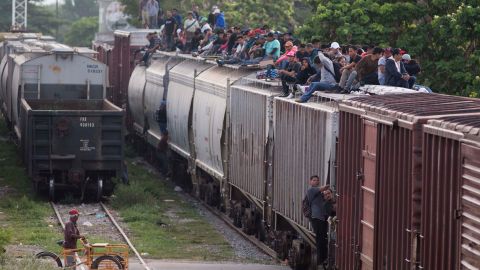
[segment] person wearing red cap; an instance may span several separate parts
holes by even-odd
[[[84,236],[80,235],[79,231],[77,227],[77,222],[79,215],[79,213],[77,209],[71,209],[69,212],[70,217],[68,222],[65,224],[63,248],[66,249],[76,249],[77,247],[77,240],[80,239],[84,239]],[[65,264],[66,266],[70,266],[75,265],[75,261],[74,254],[71,254],[66,256],[66,260]],[[74,267],[70,269],[75,269],[75,267]]]

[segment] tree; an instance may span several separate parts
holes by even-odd
[[[94,38],[94,36],[98,28],[98,17],[86,17],[78,20],[73,23],[72,24],[65,36],[65,43],[72,46],[78,46],[89,47],[91,46],[91,42]]]
[[[43,0],[29,0],[28,3],[28,15],[27,13],[28,24],[27,26],[29,31],[34,32],[40,32],[44,34],[52,35],[58,20],[55,19],[55,14],[53,10],[46,7],[38,4]],[[12,14],[11,15],[12,6],[11,8],[12,2],[9,0],[0,1],[0,10],[4,11],[0,17],[0,31],[8,31],[10,30]]]
[[[463,1],[449,0],[425,0],[411,1],[371,0],[310,0],[306,2],[314,8],[314,15],[302,26],[297,29],[297,33],[306,40],[314,36],[319,37],[326,42],[337,41],[343,44],[377,44],[383,46],[398,46],[405,49],[421,63],[423,72],[419,76],[419,81],[437,91],[451,94],[475,96],[479,96],[480,86],[480,52],[478,48],[480,41],[480,9],[478,0],[467,0]]]
[[[294,12],[293,7],[293,1],[285,0],[240,0],[236,1],[226,2],[224,7],[226,19],[229,25],[236,26],[261,27],[266,24],[272,28],[280,31],[293,30],[294,26],[294,21],[292,17]]]

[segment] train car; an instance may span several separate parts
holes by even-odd
[[[128,107],[133,119],[133,124],[132,129],[135,134],[145,137],[148,144],[156,148],[162,136],[156,116],[165,97],[168,90],[168,71],[182,60],[165,55],[156,55],[152,57],[155,59],[149,67],[141,66],[137,66],[132,73],[129,84]]]
[[[7,60],[9,76],[7,77],[6,112],[7,117],[12,124],[17,137],[21,139],[21,133],[18,126],[19,120],[20,103],[22,98],[29,100],[38,99],[103,99],[107,83],[105,74],[106,70],[106,66],[91,57],[95,52],[91,50],[71,48],[62,44],[36,41],[31,44],[43,50],[36,53],[26,53],[10,54]]]
[[[25,46],[24,41],[33,41],[37,40],[53,42],[54,38],[50,36],[42,36],[38,34],[32,33],[9,33],[4,36],[4,41],[0,43],[0,107],[5,114],[6,110],[6,104],[3,103],[6,99],[7,91],[8,85],[7,87],[8,79],[7,81],[8,76],[12,76],[9,72],[8,55],[12,53],[32,53],[44,51],[42,49],[34,46]]]
[[[30,38],[16,36],[6,42],[3,47],[4,55],[2,62],[2,110],[20,147],[29,175],[38,191],[47,188],[50,198],[54,200],[59,191],[68,189],[79,192],[83,200],[86,191],[95,194],[92,198],[97,200],[103,195],[109,195],[113,190],[113,178],[121,178],[123,165],[123,110],[104,100],[107,84],[107,66],[95,59],[96,52],[87,48],[74,48],[58,43],[47,38]]]
[[[422,213],[420,231],[420,257],[418,261],[418,267],[422,269],[436,269],[440,270],[455,269],[480,269],[480,210],[480,119],[479,115],[465,115],[461,116],[451,116],[430,121],[423,127],[422,166]]]
[[[99,201],[102,195],[110,195],[113,191],[113,177],[121,178],[123,171],[123,160],[124,112],[119,108],[106,100],[55,100],[50,99],[34,100],[21,99],[21,111],[22,151],[28,174],[32,178],[35,189],[38,191],[47,186],[50,200],[54,200],[59,190],[72,189],[81,193],[81,199],[85,199],[85,194],[93,194],[92,198]]]
[[[425,165],[422,161],[422,128],[427,121],[445,116],[480,113],[480,100],[461,97],[421,93],[416,95],[404,94],[392,96],[382,96],[360,97],[344,101],[340,105],[340,123],[337,188],[338,198],[338,217],[336,265],[339,269],[408,269],[417,267],[422,261],[422,240],[421,228],[431,224],[423,224],[422,219],[428,217],[436,221],[442,217],[436,214],[435,205],[422,210],[422,204],[426,198],[421,195],[431,191],[422,189],[422,169]],[[430,253],[428,259],[434,260]]]

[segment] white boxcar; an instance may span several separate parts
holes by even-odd
[[[255,79],[250,77],[242,79],[231,88],[230,120],[231,124],[230,171],[230,184],[251,195],[261,205],[263,205],[268,196],[266,190],[271,183],[270,166],[272,166],[272,157],[270,152],[267,148],[267,144],[273,145],[273,102],[274,96],[278,95],[281,91],[281,86],[277,83],[271,83]]]
[[[195,80],[195,92],[193,106],[193,126],[196,161],[197,166],[207,172],[212,176],[220,180],[224,178],[224,167],[227,158],[226,154],[225,129],[225,115],[227,103],[227,88],[237,80],[252,71],[238,70],[215,66],[201,73]]]
[[[334,164],[335,158],[336,140],[338,132],[338,110],[335,103],[319,103],[311,102],[300,104],[284,98],[275,98],[274,107],[275,139],[274,162],[273,207],[276,212],[291,221],[309,229],[309,221],[303,217],[301,205],[303,197],[309,185],[309,177],[313,175],[319,175],[321,185],[328,183],[335,184],[335,168]]]
[[[169,144],[172,150],[186,158],[192,157],[191,141],[193,140],[191,132],[192,120],[192,103],[194,95],[194,84],[195,70],[197,75],[197,76],[207,69],[212,67],[214,65],[206,63],[203,59],[187,59],[169,71],[169,77],[170,81],[167,96],[167,119],[169,135]]]

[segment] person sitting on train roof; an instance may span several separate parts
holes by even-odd
[[[328,51],[330,58],[332,58],[334,59],[339,56],[342,56],[341,48],[338,42],[332,42],[330,46]]]
[[[307,43],[305,47],[306,57],[309,59],[310,65],[313,65],[314,58],[318,55],[318,51],[314,46],[312,43]]]
[[[271,32],[266,35],[266,41],[263,46],[263,48],[265,51],[266,57],[268,57],[274,60],[274,61],[280,57],[280,42],[276,39],[275,35]]]
[[[385,68],[386,60],[391,57],[392,53],[392,48],[388,47],[386,48],[385,48],[383,56],[378,60],[378,80],[380,85],[385,85]]]
[[[305,58],[306,57],[308,58],[309,56],[307,52],[306,51],[306,45],[303,43],[301,43],[298,47],[298,49],[296,53],[295,52],[295,57],[300,60],[301,59]]]
[[[370,54],[367,55],[360,60],[352,71],[344,87],[340,93],[349,93],[354,90],[359,88],[363,84],[370,84],[377,85],[379,84],[378,79],[377,69],[378,65],[378,60],[382,55],[384,50],[380,48],[375,47]]]
[[[292,52],[295,54],[297,50],[297,46],[294,46],[292,40],[291,42],[290,40],[285,43],[285,53],[278,58],[275,62],[275,65],[281,69],[287,68],[286,67],[288,63],[288,58],[287,54],[290,52]]]
[[[154,52],[160,48],[161,41],[160,40],[156,32],[151,32],[147,34],[147,38],[149,42],[149,45],[146,46],[146,50],[142,59],[142,65],[147,65],[150,57]]]
[[[333,73],[334,68],[332,60],[321,52],[319,52],[317,57],[314,60],[314,64],[321,69],[321,80],[318,82],[314,82],[305,89],[305,93],[298,99],[297,98],[296,102],[303,103],[308,101],[311,97],[315,91],[329,91],[334,89],[338,87]]]
[[[301,65],[296,59],[295,55],[293,51],[291,51],[287,54],[288,58],[288,64],[287,68],[283,69],[281,69],[277,72],[279,72],[282,84],[282,93],[281,97],[293,98],[293,92],[290,92],[289,88],[289,84],[294,84],[296,81],[296,77],[297,75],[300,71],[302,66]]]
[[[417,75],[421,72],[421,68],[419,64],[413,59],[410,58],[412,57],[408,54],[406,53],[402,55],[402,60],[404,64],[406,70],[410,76],[415,78],[416,81]],[[410,88],[414,87],[412,86],[414,85],[409,85]]]
[[[299,71],[296,75],[296,79],[295,84],[303,85],[307,84],[308,80],[311,78],[315,78],[311,76],[313,76],[317,73],[316,69],[311,66],[310,61],[308,57],[305,57],[301,59],[300,64],[301,62],[301,67]],[[295,85],[293,89],[296,89]]]
[[[247,60],[248,54],[245,48],[246,43],[244,38],[241,34],[240,36],[237,36],[236,47],[233,51],[233,55],[229,56],[228,55],[226,59],[218,59],[217,62],[219,66],[221,66],[225,64],[236,64],[241,62],[245,60]]]
[[[352,74],[357,63],[362,59],[360,55],[358,53],[358,48],[355,46],[349,46],[348,53],[350,57],[350,59],[349,64],[345,66],[340,69],[340,72],[342,72],[341,78],[339,84],[340,88],[345,88],[348,81],[349,87],[353,81],[356,77],[355,74]]]
[[[415,83],[415,77],[411,77],[406,70],[402,61],[401,62],[402,57],[401,50],[397,48],[392,50],[392,57],[386,60],[385,71],[385,85],[393,86],[397,86],[401,87],[408,88]]]
[[[203,36],[200,29],[197,29],[195,32],[193,37],[192,38],[190,46],[191,48],[190,47],[191,52],[197,52],[202,40],[203,40],[204,37]]]

